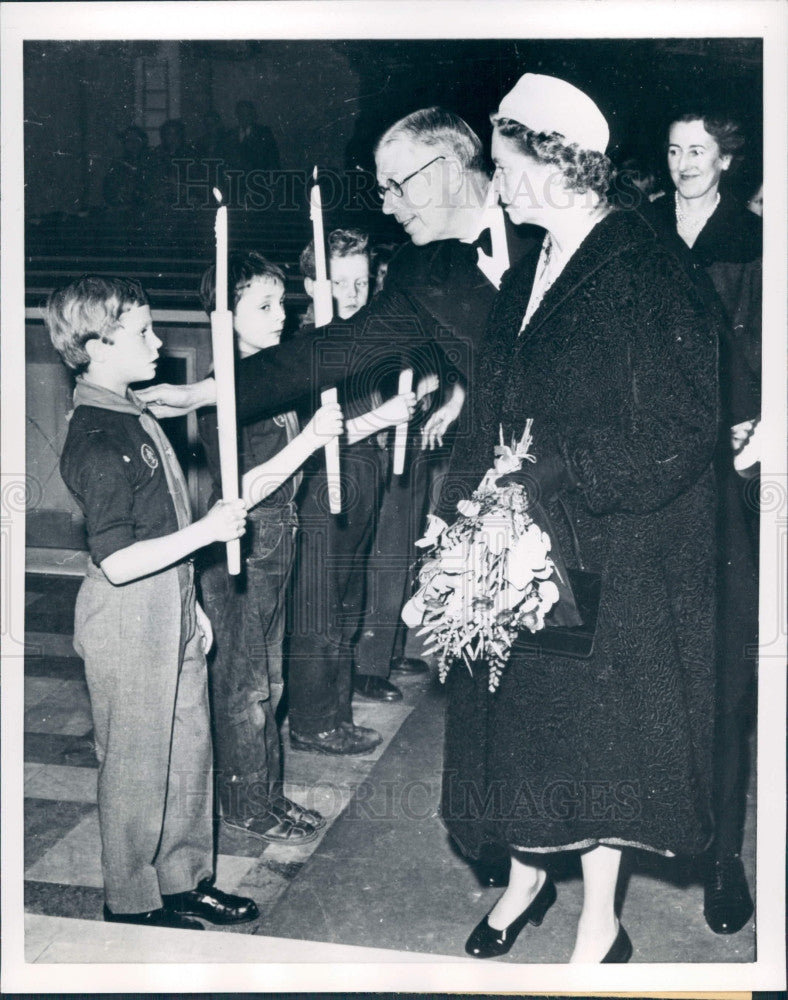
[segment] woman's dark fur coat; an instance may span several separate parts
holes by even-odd
[[[489,322],[470,395],[469,433],[458,438],[440,509],[444,513],[475,487],[492,460],[500,422],[508,440],[533,416],[536,458],[561,454],[579,487],[561,493],[574,521],[585,565],[602,573],[602,597],[593,656],[588,660],[514,652],[495,694],[487,693],[486,669],[455,664],[450,672],[442,816],[463,851],[476,857],[486,841],[546,852],[600,843],[640,845],[664,853],[700,852],[709,840],[714,644],[714,485],[711,465],[717,424],[717,332],[685,271],[635,212],[612,212],[591,231],[547,294],[522,335],[517,335],[530,293],[535,261],[527,260],[506,276]],[[564,557],[575,564],[561,509],[549,500],[545,504]]]

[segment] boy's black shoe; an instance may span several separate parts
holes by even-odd
[[[305,807],[282,795],[273,795],[269,801],[269,806],[272,812],[281,818],[286,818],[296,824],[308,825],[317,830],[321,829],[326,826],[326,818],[316,810]]]
[[[346,728],[343,724],[330,731],[314,734],[299,734],[290,729],[290,744],[293,749],[330,755],[359,755],[372,752],[381,742],[381,737],[373,730],[368,730],[369,736],[363,731],[351,726]]]
[[[230,828],[236,829],[269,843],[293,845],[305,844],[315,840],[319,829],[306,821],[295,820],[285,815],[280,816],[272,812],[259,817],[253,817],[243,820],[237,820],[232,817],[222,816],[222,822]]]
[[[354,739],[373,742],[375,747],[381,744],[383,739],[379,732],[372,728],[360,726],[352,722],[345,721],[341,723],[339,727],[352,736]]]
[[[167,927],[177,929],[204,930],[203,926],[197,920],[192,920],[164,908],[138,913],[114,913],[105,904],[103,908],[103,919],[107,922],[129,923],[145,926]]]
[[[215,887],[210,879],[206,878],[202,880],[194,890],[175,894],[163,895],[164,908],[170,912],[182,916],[196,916],[216,924],[229,924],[247,922],[255,919],[260,915],[257,906],[252,899],[241,897],[224,892]]]

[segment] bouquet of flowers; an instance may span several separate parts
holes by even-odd
[[[430,635],[425,651],[437,654],[440,679],[444,682],[453,661],[463,661],[470,671],[473,660],[485,659],[489,668],[489,690],[495,692],[518,630],[526,628],[533,633],[545,627],[545,616],[558,601],[560,575],[551,556],[551,537],[534,522],[525,490],[518,484],[496,486],[496,479],[521,468],[523,461],[535,462],[536,458],[530,453],[532,420],[528,420],[521,440],[505,445],[502,427],[493,468],[489,469],[471,498],[457,504],[460,518],[448,528],[438,518],[431,518],[426,536],[417,543],[421,548],[434,548],[419,571],[419,589],[403,608],[402,619],[410,626],[422,625],[419,634]]]

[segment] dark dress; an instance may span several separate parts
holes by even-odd
[[[458,496],[474,488],[492,460],[500,422],[508,439],[533,416],[537,457],[562,456],[580,487],[562,493],[587,566],[602,573],[602,596],[593,655],[585,660],[515,650],[495,694],[488,693],[486,669],[468,670],[456,663],[449,674],[442,817],[464,853],[477,857],[487,841],[541,852],[603,844],[642,846],[662,853],[700,852],[709,840],[714,640],[714,485],[712,459],[717,420],[717,331],[684,268],[635,212],[613,212],[591,231],[546,295],[522,335],[517,336],[528,302],[535,262],[532,258],[509,273],[493,308],[470,398],[472,433],[458,439],[440,509],[446,516]],[[575,563],[561,510],[549,499],[546,504],[560,548],[570,564]]]

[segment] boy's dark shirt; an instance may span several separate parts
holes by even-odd
[[[79,405],[73,412],[60,462],[61,476],[85,516],[88,546],[93,561],[97,566],[110,555],[136,542],[169,535],[180,528],[169,491],[162,461],[151,438],[141,427],[138,416],[97,406]]]
[[[289,437],[286,425],[286,415],[281,415],[238,427],[238,450],[239,472],[241,476],[263,463],[268,461],[285,448],[297,433],[297,417],[293,417],[295,434]],[[221,498],[221,481],[217,416],[216,407],[202,410],[197,421],[213,483],[211,504]],[[275,509],[293,501],[301,482],[301,472],[291,476],[272,493],[257,504],[252,510]]]

